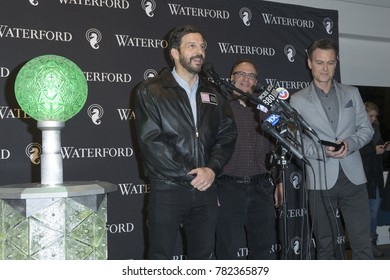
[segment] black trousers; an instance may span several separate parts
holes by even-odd
[[[336,209],[340,209],[349,238],[352,251],[352,259],[357,259],[366,260],[373,259],[370,238],[370,214],[367,190],[365,184],[359,185],[354,185],[346,176],[340,167],[339,176],[334,187],[327,191],[313,190],[309,191],[309,204],[315,238],[317,247],[316,250],[317,259],[336,259],[338,254],[339,255],[344,253],[337,254],[337,250],[341,250],[342,248],[338,237],[341,232],[336,220]]]
[[[216,189],[215,185],[210,187],[207,191],[201,192],[191,187],[187,188],[172,183],[156,182],[152,182],[151,187],[150,198],[148,206],[148,221],[149,243],[148,258],[155,260],[165,260],[172,259],[174,255],[180,226],[184,228],[187,252],[187,259],[197,260],[208,259],[214,259],[215,232],[217,213],[217,202]]]
[[[248,259],[272,259],[276,258],[275,254],[270,253],[271,248],[275,241],[276,232],[275,227],[274,186],[272,179],[270,177],[262,175],[262,177],[259,181],[247,182],[243,181],[238,183],[233,180],[225,180],[217,179],[218,200],[220,205],[218,211],[218,218],[216,236],[216,255],[217,259],[238,259],[244,249],[248,248]]]

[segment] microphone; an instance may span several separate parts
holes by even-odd
[[[212,64],[210,63],[205,63],[202,68],[203,72],[213,81],[210,81],[219,85],[221,84],[221,79],[215,70]]]
[[[286,101],[289,97],[289,93],[286,89],[282,88],[277,88],[276,90],[278,93],[278,100],[281,105],[282,105],[283,109],[287,111],[290,117],[290,118],[295,119],[299,122],[302,127],[313,134],[314,136],[318,137],[318,134],[311,127],[303,117],[297,112],[295,108],[294,108]]]
[[[222,80],[215,70],[212,64],[210,63],[205,63],[202,67],[203,72],[207,75],[206,76],[211,83],[213,83],[219,87],[227,97],[229,95],[226,88],[226,84],[230,82]]]
[[[302,153],[295,148],[292,144],[283,137],[276,131],[274,126],[279,122],[280,116],[275,114],[271,114],[261,125],[262,129],[270,134],[280,142],[287,150],[291,152],[305,163],[310,166],[310,162],[304,157]]]
[[[288,121],[293,121],[297,122],[305,129],[310,132],[317,137],[319,136],[317,134],[304,119],[286,100],[290,96],[287,90],[283,88],[279,88],[275,89],[271,84],[266,87],[261,89],[265,89],[260,93],[258,97],[263,104],[272,112],[278,114],[284,118]]]

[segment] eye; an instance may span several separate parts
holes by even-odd
[[[253,80],[256,79],[257,75],[253,73],[248,73],[250,74],[247,74],[249,78]]]

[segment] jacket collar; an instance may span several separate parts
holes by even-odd
[[[170,69],[167,67],[160,72],[160,74],[164,87],[180,87],[176,80],[173,76]],[[199,75],[199,88],[197,89],[201,89],[205,91],[213,91],[213,88],[209,82],[201,75]]]

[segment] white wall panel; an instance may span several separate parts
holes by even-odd
[[[339,10],[340,46],[340,51],[341,81],[347,84],[367,86],[390,87],[390,81],[390,1],[386,0],[355,0],[351,1],[323,0],[279,0],[270,2],[276,2],[292,4],[318,8]]]

